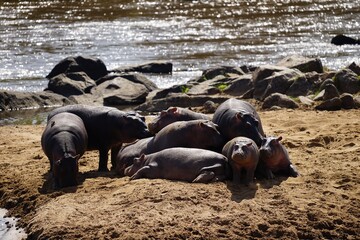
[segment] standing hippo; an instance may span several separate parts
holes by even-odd
[[[124,168],[132,164],[134,158],[139,157],[142,153],[149,154],[173,147],[180,147],[197,148],[217,151],[220,152],[224,144],[223,138],[217,129],[217,125],[208,120],[193,120],[189,121],[180,121],[172,123],[165,127],[157,133],[155,137],[140,140],[133,144],[123,147],[119,152],[116,159],[117,163],[116,172],[122,175]]]
[[[88,136],[83,122],[81,118],[74,114],[68,113],[59,113],[49,120],[41,138],[42,149],[50,161],[50,168],[54,181],[54,187],[58,188],[77,185],[77,181],[76,179],[78,171],[78,160],[84,153],[87,147],[88,141]]]
[[[151,136],[143,119],[136,114],[132,113],[127,113],[111,107],[100,107],[81,105],[72,105],[61,107],[50,112],[48,119],[50,119],[55,115],[62,112],[68,112],[78,115],[83,121],[89,138],[87,150],[99,150],[99,164],[98,171],[108,171],[107,164],[109,151],[111,148],[111,161],[114,167],[116,155],[123,143],[131,142],[137,139]]]
[[[213,116],[213,122],[218,125],[221,133],[224,137],[227,142],[235,137],[242,136],[247,137],[255,141],[258,147],[260,147],[262,140],[265,136],[260,119],[254,107],[250,104],[248,102],[232,98],[230,98],[224,102],[218,107]]]
[[[125,174],[131,177],[131,180],[142,178],[147,178],[154,179],[159,178],[161,179],[176,180],[197,183],[206,183],[216,181],[221,181],[227,178],[227,158],[221,154],[211,151],[202,149],[190,148],[170,148],[148,155],[142,154],[139,158],[135,158],[133,165],[130,166],[125,169]]]
[[[264,176],[269,179],[274,178],[274,174],[278,174],[288,176],[297,177],[299,174],[295,168],[290,161],[288,153],[286,149],[280,142],[282,139],[281,135],[279,138],[273,137],[268,137],[264,139],[260,148],[259,152],[260,152],[258,168],[256,174],[260,176],[266,175]]]
[[[223,156],[224,154],[228,159],[229,163],[232,168],[233,180],[236,184],[240,184],[244,180],[245,185],[248,185],[253,182],[254,176],[255,171],[259,160],[259,151],[257,146],[254,141],[248,138],[244,137],[236,137],[231,140],[224,145],[222,152]],[[245,171],[246,175],[243,175]]]
[[[200,113],[195,112],[191,110],[185,108],[175,107],[170,107],[166,110],[161,111],[160,115],[153,120],[153,121],[148,124],[149,131],[155,134],[161,130],[163,128],[171,123],[178,121],[186,121],[202,119],[205,120],[211,120],[211,119],[208,115]]]

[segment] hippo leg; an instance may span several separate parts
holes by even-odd
[[[120,144],[111,148],[111,166],[112,164],[111,168],[112,170],[116,168],[116,160],[118,153],[120,150],[122,146],[122,144]]]
[[[108,153],[109,149],[100,149],[99,151],[100,157],[99,162],[99,166],[98,171],[108,171],[107,165],[108,159]]]
[[[271,170],[268,168],[266,168],[265,173],[267,179],[274,179],[275,177]]]
[[[145,177],[150,171],[150,166],[145,166],[141,168],[132,176],[131,176],[130,180],[133,180]]]
[[[297,171],[295,167],[295,165],[294,167],[291,163],[289,166],[289,175],[293,177],[296,177],[300,175]]]
[[[249,168],[251,169],[246,169],[246,174],[245,185],[248,185],[252,183],[253,182],[255,169],[253,168]]]
[[[215,173],[211,171],[204,171],[198,175],[192,182],[193,183],[207,183],[212,181],[215,177]]]

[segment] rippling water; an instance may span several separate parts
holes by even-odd
[[[324,65],[331,69],[339,69],[354,61],[359,62],[360,46],[335,46],[330,44],[331,38],[340,33],[360,39],[360,5],[358,0],[260,0],[233,1],[228,0],[218,1],[145,0],[141,1],[129,0],[125,1],[109,0],[78,1],[74,0],[10,1],[2,0],[0,6],[0,89],[27,91],[41,91],[48,85],[45,77],[59,60],[69,56],[84,55],[97,57],[103,60],[109,69],[156,60],[165,60],[173,62],[175,71],[171,77],[149,77],[162,87],[184,82],[201,73],[200,70],[213,66],[226,65],[257,65],[267,63],[275,63],[284,57],[293,54],[299,54],[310,57],[320,57]]]

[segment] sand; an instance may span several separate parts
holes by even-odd
[[[359,239],[360,231],[360,110],[328,112],[321,112],[306,110],[280,110],[276,111],[259,111],[267,135],[283,136],[283,143],[287,147],[292,161],[302,176],[295,178],[278,177],[273,180],[256,181],[256,187],[235,186],[230,182],[222,182],[206,184],[193,184],[175,181],[142,179],[130,181],[128,177],[119,178],[113,173],[96,173],[98,161],[97,151],[88,152],[80,159],[80,186],[56,191],[52,191],[48,179],[49,162],[40,148],[40,137],[45,125],[21,125],[0,127],[0,207],[7,207],[11,216],[20,217],[20,226],[25,228],[31,239],[276,239]]]

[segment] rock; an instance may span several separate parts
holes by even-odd
[[[254,84],[256,84],[266,78],[272,75],[276,72],[280,72],[288,69],[289,68],[279,66],[271,65],[263,65],[259,67],[253,72],[253,78]]]
[[[321,84],[319,88],[319,90],[324,90],[326,85],[330,84],[333,85],[334,85],[334,81],[331,80],[333,79],[327,79],[325,80],[321,83]]]
[[[186,84],[182,85],[175,85],[165,89],[158,89],[151,92],[149,94],[147,97],[147,100],[152,101],[152,100],[161,99],[167,97],[172,94],[177,93],[187,93],[192,86],[193,85],[189,85]]]
[[[313,100],[315,101],[319,101],[323,100],[324,95],[325,93],[325,89],[322,90],[315,96]]]
[[[334,80],[336,88],[342,93],[349,93],[354,94],[360,91],[360,79],[352,70],[348,69],[342,69],[334,76]]]
[[[323,71],[323,67],[320,59],[318,58],[309,58],[301,56],[295,55],[284,58],[279,63],[278,61],[277,65],[280,66],[297,69],[304,73],[314,71],[318,73],[322,73]]]
[[[294,97],[301,96],[305,96],[309,94],[310,90],[312,87],[312,85],[304,75],[297,77],[286,92],[286,96],[287,95]]]
[[[55,93],[68,97],[72,95],[79,95],[83,94],[96,85],[95,81],[90,78],[86,73],[82,72],[78,72],[74,73],[69,73],[61,74],[57,75],[49,80],[47,89]]]
[[[57,64],[55,66],[52,70],[46,77],[46,78],[50,79],[60,74],[72,73],[79,72],[85,72],[91,79],[96,80],[108,74],[107,69],[105,65],[102,60],[94,58],[79,56],[75,57],[68,57],[62,60]]]
[[[315,109],[320,110],[326,110],[331,111],[340,110],[342,106],[342,101],[337,97],[330,99],[323,102],[316,106]]]
[[[268,109],[274,107],[272,106],[277,106],[283,108],[297,108],[299,107],[297,103],[287,96],[283,94],[279,93],[274,93],[272,94],[266,98],[265,99],[262,106],[263,109]]]
[[[206,113],[213,113],[215,112],[217,108],[217,103],[216,105],[213,101],[210,100],[206,101],[203,105],[203,112]]]
[[[356,108],[360,108],[360,96],[356,96],[353,98],[355,103]]]
[[[241,96],[248,92],[249,90],[253,89],[253,86],[252,75],[248,74],[246,74],[233,79],[234,80],[231,80],[228,87],[224,89],[223,93],[233,96]]]
[[[303,96],[299,96],[299,101],[303,104],[307,106],[312,106],[314,103],[315,102],[308,97]]]
[[[345,36],[346,35],[340,34],[338,35],[336,35],[333,39],[332,37],[331,43],[335,45],[351,45],[360,44],[360,40],[357,40],[353,38]]]
[[[229,80],[227,77],[220,75],[212,79],[200,82],[191,86],[188,91],[187,94],[192,95],[212,95],[221,93],[219,86],[227,86]]]
[[[354,62],[350,64],[347,68],[351,70],[356,74],[359,76],[360,74],[360,66],[358,65]]]
[[[104,105],[113,106],[120,105],[137,104],[144,103],[147,95],[148,95],[149,91],[143,84],[133,82],[121,77],[117,77],[113,79],[106,81],[95,87],[91,89],[91,93],[95,96],[102,97],[103,99]]]
[[[254,84],[254,93],[253,95],[255,99],[257,99],[262,100],[273,93],[286,93],[289,87],[293,84],[295,78],[303,74],[299,71],[295,69],[291,69],[287,68],[286,70],[280,72],[276,72],[272,75],[268,77],[261,81],[262,83],[260,88],[258,84]]]
[[[244,75],[245,74],[244,71],[240,68],[228,66],[219,66],[221,67],[211,68],[203,71],[203,72],[201,77],[205,80],[207,80],[215,78],[217,76],[221,75],[226,76],[231,73],[232,74],[240,75]]]
[[[331,84],[327,84],[324,89],[325,91],[323,96],[323,100],[327,100],[337,97],[341,96],[340,95],[336,87],[334,86],[336,85]]]
[[[340,96],[340,99],[342,103],[342,105],[341,105],[343,109],[352,109],[357,108],[356,103],[354,99],[352,94],[346,93],[345,93]]]
[[[27,92],[4,91],[0,91],[0,110],[3,111],[22,110],[20,109],[39,108],[44,107],[61,106],[70,104],[74,104],[69,99],[61,95],[46,91],[37,93]]]
[[[182,93],[174,93],[164,98],[151,100],[147,100],[144,104],[142,104],[135,108],[135,110],[151,112],[158,112],[163,110],[166,109],[171,106],[182,107],[200,107],[204,105],[204,103],[210,100],[217,104],[219,104],[223,102],[229,98],[228,96],[203,96],[205,95],[190,96],[186,94]]]
[[[173,65],[171,62],[157,61],[155,62],[147,63],[135,66],[121,67],[110,71],[113,72],[138,72],[145,73],[164,74],[170,74],[172,73]]]
[[[158,89],[157,85],[142,74],[136,73],[116,73],[114,74],[109,74],[101,78],[97,81],[96,82],[97,85],[99,85],[104,82],[110,80],[112,80],[118,77],[124,78],[134,83],[138,83],[143,85],[150,91],[152,91]]]

